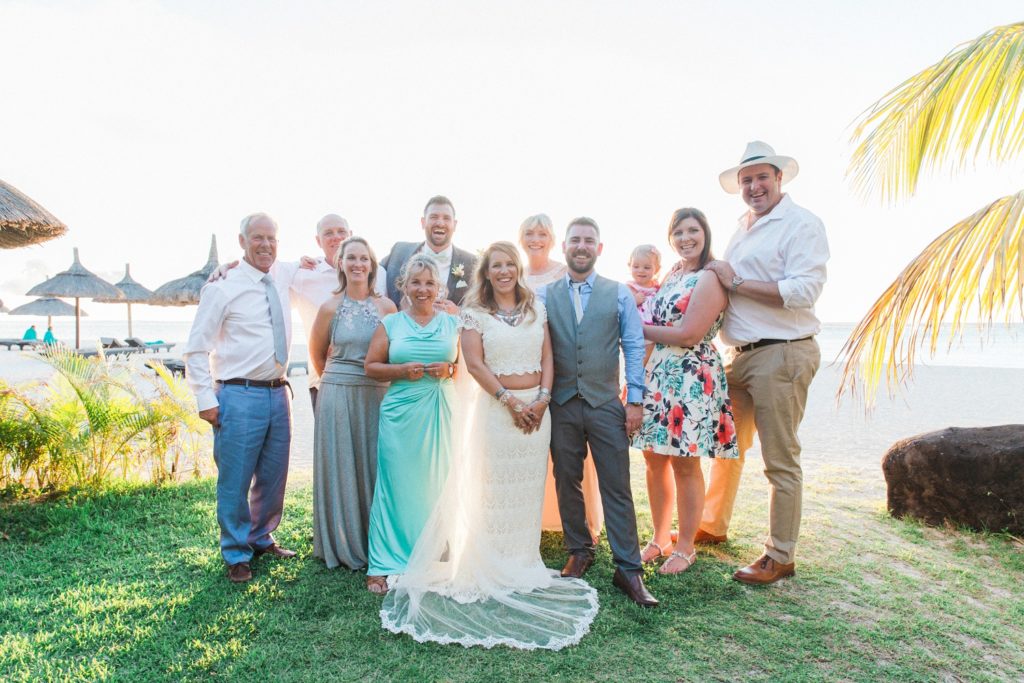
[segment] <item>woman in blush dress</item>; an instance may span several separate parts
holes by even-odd
[[[519,243],[528,260],[525,269],[525,283],[533,292],[567,275],[567,268],[565,264],[550,258],[550,253],[556,242],[552,221],[546,214],[537,214],[524,220],[519,229]],[[582,484],[588,527],[595,540],[600,536],[604,520],[596,469],[592,457],[587,457],[584,462],[584,471]],[[546,531],[563,531],[557,500],[551,460],[548,460],[541,528]]]
[[[703,269],[711,259],[711,234],[705,214],[694,208],[677,209],[668,226],[668,242],[681,258],[661,286],[653,302],[652,324],[644,324],[644,337],[656,345],[647,362],[643,420],[641,427],[632,437],[632,446],[644,452],[650,503],[655,535],[643,550],[642,559],[649,562],[661,556],[670,556],[658,571],[663,574],[678,574],[688,569],[696,559],[694,539],[703,509],[705,492],[701,457],[738,458],[733,418],[722,360],[712,341],[719,328],[728,299],[715,273]],[[669,553],[673,504],[678,509],[679,529],[675,550]]]
[[[313,324],[309,340],[311,363],[321,382],[316,406],[313,463],[313,536],[314,556],[323,559],[328,568],[343,566],[355,570],[367,567],[367,542],[370,508],[376,478],[379,407],[389,384],[365,376],[364,361],[371,339],[382,318],[398,310],[391,300],[373,293],[378,271],[376,256],[362,237],[352,237],[341,244],[338,253],[338,288],[334,296],[321,306]]]
[[[380,406],[377,478],[370,516],[368,590],[379,594],[387,592],[387,577],[404,573],[410,554],[447,478],[452,441],[453,379],[458,351],[458,319],[434,306],[442,281],[435,260],[426,254],[418,254],[407,260],[398,285],[411,304],[408,309],[385,317],[372,338],[365,360],[366,375],[374,379],[392,382]]]
[[[542,563],[538,546],[550,427],[547,409],[554,374],[544,306],[522,282],[522,269],[514,244],[500,241],[487,248],[479,260],[474,284],[464,300],[462,346],[467,367],[480,389],[459,393],[459,400],[469,404],[463,412],[466,440],[456,439],[449,479],[406,567],[385,600],[380,614],[385,629],[407,634],[422,642],[458,643],[467,646],[559,649],[577,643],[587,632],[598,608],[596,590],[580,579],[563,578]]]
[[[552,220],[544,213],[529,217],[522,222],[519,229],[519,243],[528,260],[524,268],[524,278],[526,286],[534,291],[543,286],[558,279],[566,274],[567,268],[565,264],[550,257],[550,253],[556,242]]]

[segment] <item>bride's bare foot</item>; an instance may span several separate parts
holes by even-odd
[[[383,595],[388,592],[387,577],[383,576],[368,576],[366,581],[367,591],[376,595]]]

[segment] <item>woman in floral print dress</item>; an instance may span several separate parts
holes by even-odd
[[[702,211],[686,207],[673,213],[668,232],[668,241],[681,258],[662,285],[653,303],[653,323],[644,326],[645,338],[656,345],[646,365],[646,386],[642,427],[632,437],[632,446],[644,452],[647,468],[647,481],[655,533],[641,554],[645,562],[668,555],[659,572],[674,575],[688,569],[697,558],[693,543],[704,505],[704,481],[700,457],[738,458],[732,412],[721,357],[711,342],[719,329],[728,298],[714,273],[702,269],[712,258],[710,228]],[[670,545],[673,501],[678,510],[679,533],[674,552]]]

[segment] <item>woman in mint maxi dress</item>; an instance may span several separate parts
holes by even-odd
[[[368,586],[373,593],[386,590],[380,578],[403,573],[410,554],[440,494],[448,474],[452,435],[452,409],[455,398],[452,378],[458,351],[459,324],[455,316],[434,309],[440,278],[433,260],[417,254],[406,265],[403,289],[412,303],[409,309],[384,318],[367,354],[366,373],[378,379],[390,379],[391,383],[380,407],[377,476],[370,516]],[[386,361],[382,360],[382,347],[386,348]]]

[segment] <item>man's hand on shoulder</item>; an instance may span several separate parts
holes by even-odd
[[[732,266],[728,262],[720,260],[709,261],[704,268],[716,274],[721,284],[726,290],[731,290],[733,279],[736,273]]]
[[[300,256],[299,263],[299,268],[306,270],[313,270],[316,266],[318,262],[315,258],[308,256]]]
[[[211,283],[225,278],[228,272],[232,269],[238,266],[239,262],[238,260],[234,260],[234,261],[220,265],[209,275],[207,282]]]
[[[444,312],[454,316],[459,315],[461,308],[449,299],[445,299],[439,302],[435,302],[433,305],[436,311]]]

